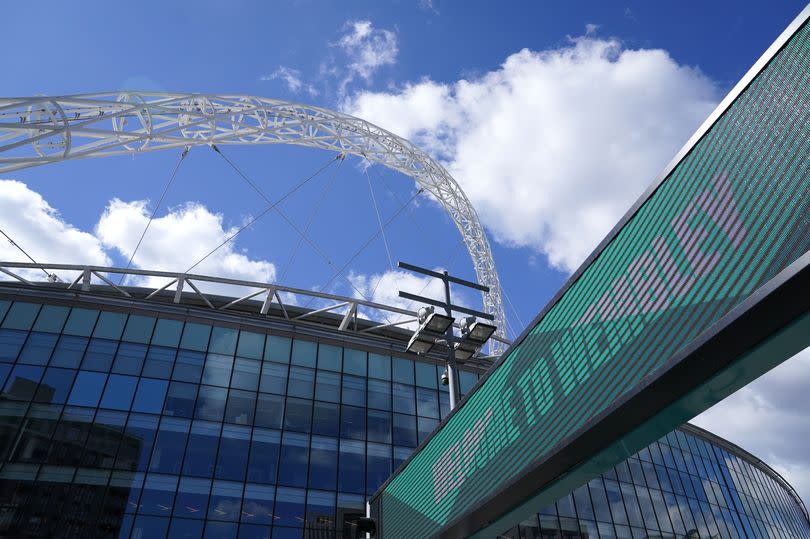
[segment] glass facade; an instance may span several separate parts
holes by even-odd
[[[245,326],[206,323],[146,304],[131,313],[114,306],[91,308],[86,304],[0,300],[0,537],[218,538],[333,538],[357,536],[354,520],[365,512],[365,501],[449,411],[448,394],[439,381],[442,367],[387,350],[372,338],[360,348],[338,344],[342,336],[335,331],[331,340],[261,329],[245,317]],[[808,537],[808,521],[785,487],[758,466],[688,430],[678,430],[562,500],[504,537],[728,537],[733,538]],[[461,371],[461,391],[470,391],[478,374]]]

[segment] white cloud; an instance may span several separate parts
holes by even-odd
[[[236,231],[236,228],[224,228],[222,215],[213,213],[200,203],[189,202],[153,220],[133,262],[133,266],[156,270],[183,272]],[[117,250],[124,258],[129,259],[150,216],[146,201],[133,201],[129,202],[113,199],[102,214],[96,227],[96,234],[105,247]],[[223,246],[192,270],[193,273],[253,281],[274,282],[276,274],[274,263],[264,260],[256,260],[236,251],[235,243],[231,241]],[[206,290],[224,294],[235,293],[233,287],[207,285]],[[162,286],[166,280],[151,278],[142,284],[149,286]]]
[[[425,79],[391,92],[359,92],[344,102],[343,109],[410,139],[443,160],[472,201],[483,221],[499,242],[509,245],[529,246],[547,255],[553,265],[568,272],[576,268],[658,173],[714,107],[718,99],[718,87],[697,69],[679,64],[663,50],[628,50],[617,41],[581,36],[560,49],[541,51],[522,50],[508,57],[500,68],[476,79],[444,84]]]
[[[110,260],[98,239],[91,234],[84,232],[65,222],[56,210],[38,193],[28,188],[26,184],[15,180],[0,180],[0,228],[39,263],[110,265]],[[0,261],[30,262],[30,260],[4,238],[0,238]],[[39,281],[44,279],[45,275],[38,271],[21,270],[19,275]],[[57,271],[57,275],[64,279],[70,278],[69,272]]]
[[[773,467],[791,483],[803,499],[810,500],[810,422],[806,411],[810,408],[810,397],[807,390],[810,385],[810,348],[793,357],[755,381],[738,391],[694,419],[694,423],[729,440],[755,455]]]
[[[585,27],[586,31],[586,35],[590,35],[596,33],[600,27],[600,25],[591,23],[587,23]]]
[[[342,88],[357,76],[362,77],[366,82],[370,82],[373,76],[378,69],[386,65],[392,65],[396,63],[398,48],[397,35],[391,30],[375,28],[371,21],[366,20],[348,21],[344,27],[346,31],[340,38],[336,44],[346,55],[349,61],[348,67],[349,74],[342,84]]]
[[[280,65],[272,74],[260,76],[260,80],[265,81],[280,80],[284,82],[291,93],[298,93],[304,91],[311,96],[317,96],[318,92],[314,86],[303,81],[299,70]]]

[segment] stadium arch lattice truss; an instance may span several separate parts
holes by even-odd
[[[362,157],[409,176],[443,206],[456,224],[469,251],[479,283],[489,287],[489,293],[483,293],[483,309],[494,316],[499,337],[505,338],[506,323],[501,288],[487,237],[475,210],[458,184],[441,165],[409,141],[359,118],[323,108],[286,101],[258,97],[144,92],[116,92],[52,97],[0,98],[0,173],[71,159],[109,156],[209,144],[290,144],[323,149]],[[490,354],[502,353],[503,344],[493,339]]]

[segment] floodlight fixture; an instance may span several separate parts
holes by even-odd
[[[469,360],[474,354],[478,352],[481,348],[496,330],[495,326],[478,321],[475,317],[465,317],[460,323],[462,337],[454,344],[454,355],[456,360],[462,362]]]
[[[429,353],[437,343],[437,340],[443,338],[446,332],[453,324],[454,318],[449,316],[436,313],[433,306],[419,308],[417,315],[420,325],[409,341],[407,351],[421,355]]]

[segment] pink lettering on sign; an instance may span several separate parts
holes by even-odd
[[[439,504],[446,496],[457,488],[475,468],[475,459],[488,424],[491,419],[493,411],[490,409],[470,427],[466,429],[462,437],[447,448],[432,466],[432,472],[435,500]]]

